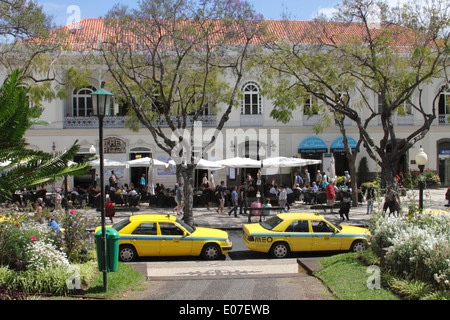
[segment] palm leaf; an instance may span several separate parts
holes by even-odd
[[[10,199],[14,191],[52,183],[66,176],[74,176],[86,174],[92,167],[88,164],[78,164],[69,166],[68,164],[78,152],[79,146],[76,141],[68,150],[54,155],[45,152],[28,149],[28,145],[23,137],[27,129],[33,124],[44,122],[38,118],[42,112],[42,108],[29,106],[27,95],[28,90],[23,81],[18,71],[14,71],[0,88],[0,129],[2,133],[0,137],[0,163],[4,163],[0,170],[0,198]]]

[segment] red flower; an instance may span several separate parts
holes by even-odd
[[[36,241],[37,240],[35,236],[32,236],[31,239],[31,241]]]

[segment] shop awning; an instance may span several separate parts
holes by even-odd
[[[328,148],[325,142],[321,139],[317,137],[311,137],[302,141],[299,147],[298,152],[299,153],[324,153],[328,152]]]
[[[343,141],[343,137],[336,139],[332,144],[330,149],[331,153],[338,152],[345,152],[344,144]],[[347,137],[348,142],[349,146],[352,150],[353,151],[355,150],[357,143],[353,138],[349,137]]]

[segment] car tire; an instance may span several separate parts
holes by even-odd
[[[357,240],[353,242],[351,247],[350,250],[352,252],[361,252],[366,250],[368,246],[367,242],[363,240]]]
[[[221,258],[222,254],[220,248],[217,244],[211,243],[209,243],[205,245],[204,246],[201,253],[201,257],[206,260],[216,260],[220,258]]]
[[[276,242],[278,243],[273,244],[270,250],[270,255],[275,258],[284,258],[288,256],[290,252],[290,249],[288,244],[284,242]]]
[[[122,262],[131,262],[135,260],[138,256],[136,251],[134,247],[130,245],[123,245],[119,247],[119,260]]]

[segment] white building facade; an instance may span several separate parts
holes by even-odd
[[[335,159],[337,176],[349,169],[343,152],[342,137],[338,126],[327,127],[319,136],[315,134],[312,127],[320,115],[305,115],[300,105],[289,123],[283,124],[271,118],[270,113],[274,107],[273,103],[262,94],[261,81],[249,71],[240,84],[243,94],[242,106],[234,108],[222,132],[236,132],[240,134],[252,134],[255,130],[262,140],[256,142],[256,149],[252,151],[252,144],[245,141],[232,142],[227,145],[222,140],[225,155],[230,156],[230,150],[235,156],[261,158],[273,155],[318,159],[324,162],[320,165],[307,167],[312,177],[317,170],[325,171],[327,164],[332,155]],[[66,100],[56,100],[43,104],[44,112],[41,118],[51,122],[48,126],[34,126],[26,133],[26,139],[32,148],[48,152],[61,151],[77,140],[81,146],[79,153],[75,161],[81,161],[92,154],[91,146],[99,149],[98,121],[93,112],[91,93],[101,88],[103,79],[95,76],[95,69],[92,77],[88,79],[90,85],[78,90],[74,90]],[[123,162],[147,156],[167,162],[171,157],[158,148],[147,128],[141,128],[139,132],[133,132],[127,127],[124,107],[116,100],[109,116],[104,117],[104,144],[105,158],[116,160]],[[439,97],[436,119],[426,137],[404,155],[398,165],[398,172],[405,172],[418,169],[414,159],[420,144],[428,155],[428,162],[426,169],[431,170],[440,176],[442,186],[450,186],[450,123],[447,118],[450,117],[450,92],[443,92]],[[423,122],[420,115],[415,113],[412,108],[405,107],[405,114],[395,116],[396,132],[399,138],[405,137],[418,128]],[[121,178],[120,183],[137,184],[142,173],[147,173],[146,168],[105,168],[105,180],[109,177],[112,169]],[[232,170],[220,169],[214,175],[216,184],[223,180],[228,184],[238,185],[247,172],[255,176],[257,169],[245,170]],[[423,106],[431,108],[435,97],[446,82],[435,81],[427,87],[422,98]],[[155,173],[153,183],[159,183],[171,187],[177,182],[175,171],[158,169]],[[220,115],[211,111],[202,116],[202,127],[204,132],[215,128]],[[279,182],[291,184],[294,170],[285,169],[273,177],[265,177],[269,183],[274,177]],[[352,143],[359,140],[358,130],[350,120],[346,120],[347,135]],[[369,130],[374,140],[381,139],[383,133],[380,121],[373,121]],[[373,173],[379,171],[362,146],[356,162],[357,169],[362,157],[367,157],[369,165],[369,171]],[[94,175],[70,179],[69,184],[86,186],[94,182]],[[378,105],[378,97],[373,95],[373,108]],[[222,160],[212,155],[208,155],[209,160]],[[202,177],[204,172],[200,171],[197,176]],[[300,169],[303,174],[305,168]]]

